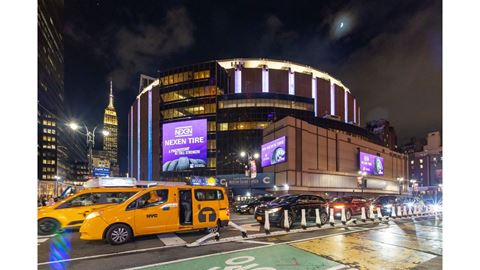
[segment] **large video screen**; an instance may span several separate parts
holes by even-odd
[[[182,171],[196,168],[207,167],[207,119],[200,119],[198,120],[193,120],[185,121],[163,124],[163,140],[162,144],[163,162],[162,170],[165,172],[170,171]]]
[[[286,137],[284,136],[279,138],[265,144],[261,145],[261,166],[264,167],[270,166],[276,164],[282,163],[286,161],[287,154],[286,151]]]
[[[365,172],[370,175],[374,175],[383,176],[384,174],[384,159],[381,157],[374,155],[369,154],[364,152],[360,152],[359,157],[360,171]]]

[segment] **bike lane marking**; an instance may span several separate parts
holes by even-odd
[[[265,270],[282,270],[305,269],[327,270],[332,268],[339,269],[346,268],[346,266],[340,264],[309,252],[287,245],[276,245],[266,248],[253,250],[232,252],[228,254],[223,254],[180,262],[161,265],[148,267],[143,269],[150,270],[165,270],[186,269],[213,270],[236,269]]]

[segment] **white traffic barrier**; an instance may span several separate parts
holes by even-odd
[[[341,221],[344,226],[346,223],[346,216],[345,209],[343,206],[341,209]]]
[[[413,210],[413,216],[416,216],[418,213],[418,209],[416,205],[414,205]]]
[[[305,230],[307,225],[306,222],[306,220],[305,209],[301,209],[301,225],[302,229],[304,229]]]
[[[288,210],[284,210],[284,227],[287,232],[291,231],[290,230],[290,227],[288,214]]]
[[[362,222],[366,222],[366,214],[365,207],[362,207],[361,210],[361,218]]]
[[[269,216],[269,212],[267,209],[265,212],[265,219],[264,226],[265,232],[267,235],[270,234],[270,229]]]
[[[406,217],[408,216],[407,207],[405,204],[403,207],[403,216]]]
[[[332,208],[330,208],[329,221],[330,225],[333,227],[335,225],[334,216],[334,209]]]
[[[247,230],[244,228],[238,225],[231,221],[229,221],[228,224],[228,226],[231,226],[235,228],[240,231],[243,238],[247,238],[248,237],[247,234]]]
[[[373,209],[373,205],[370,205],[369,210],[370,220],[373,221],[375,220],[375,215]]]
[[[375,212],[377,212],[377,216],[380,222],[384,221],[383,220],[383,217],[380,209],[376,209],[378,210]]]
[[[398,206],[397,209],[397,213],[398,217],[402,217],[402,211],[401,206]]]
[[[408,210],[408,216],[411,217],[413,216],[412,209],[412,207],[409,207]]]
[[[207,235],[191,243],[185,245],[188,247],[196,247],[198,246],[205,241],[209,239],[214,238],[215,238],[218,242],[220,237],[218,232],[214,232],[216,233],[210,233]]]
[[[322,226],[320,216],[320,211],[317,207],[317,209],[315,209],[316,217],[315,221],[317,226],[318,227],[320,228]]]
[[[393,205],[391,208],[391,217],[394,219],[396,219],[397,216],[395,211],[395,207]]]

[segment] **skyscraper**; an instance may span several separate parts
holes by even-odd
[[[118,125],[117,114],[114,106],[113,99],[113,90],[112,81],[110,81],[110,88],[109,103],[104,112],[104,130],[108,131],[108,136],[104,136],[103,146],[103,150],[107,153],[107,157],[109,158],[111,166],[111,176],[119,176],[118,161]]]

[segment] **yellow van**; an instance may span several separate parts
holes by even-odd
[[[114,204],[123,202],[138,192],[144,189],[133,187],[99,187],[97,188],[87,188],[58,202],[51,206],[39,207],[37,219],[38,221],[38,234],[43,235],[47,235],[52,234],[62,229],[71,228],[79,228],[84,221],[86,216],[95,210],[109,206]]]
[[[190,186],[186,185],[170,186],[163,185],[147,188],[120,204],[108,207],[91,213],[86,218],[80,229],[80,238],[84,240],[100,240],[104,239],[112,245],[124,244],[135,236],[204,229],[210,232],[216,232],[222,227],[227,225],[230,219],[228,199],[222,187],[204,186]]]

